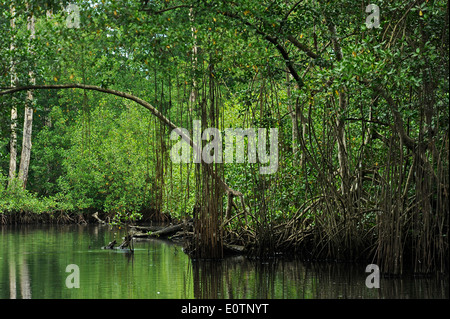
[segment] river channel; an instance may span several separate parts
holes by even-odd
[[[401,278],[380,278],[380,288],[367,288],[365,264],[320,262],[311,263],[294,260],[275,259],[265,262],[250,260],[242,256],[229,257],[219,261],[193,261],[182,250],[180,245],[157,239],[136,240],[134,255],[118,250],[100,249],[114,239],[120,243],[123,232],[110,230],[108,226],[86,225],[71,225],[65,226],[37,225],[33,226],[0,226],[0,298],[76,299],[133,299],[190,299],[194,298],[275,299],[402,298],[408,299],[449,298],[448,277],[415,278],[408,275]]]

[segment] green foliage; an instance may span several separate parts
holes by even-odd
[[[147,161],[145,155],[149,146],[142,136],[146,136],[150,119],[149,115],[134,106],[128,108],[116,117],[114,113],[107,111],[107,103],[113,103],[108,99],[102,99],[98,107],[90,111],[90,131],[88,137],[83,137],[83,125],[79,122],[75,124],[70,134],[70,138],[72,146],[66,153],[62,164],[66,174],[59,177],[58,182],[64,193],[69,194],[74,205],[78,209],[88,209],[116,213],[130,212],[134,214],[151,203],[151,194],[148,188],[147,172],[151,175],[151,171],[147,171]]]
[[[21,182],[17,179],[12,180],[7,187],[7,177],[0,173],[0,213],[7,214],[12,214],[25,212],[26,213],[40,214],[45,213],[52,214],[56,212],[65,212],[72,208],[65,203],[58,201],[58,198],[39,197],[35,194],[23,188]]]
[[[402,211],[403,226],[416,229],[424,212],[423,203],[431,200],[428,211],[439,212],[440,223],[449,223],[445,205],[448,169],[448,3],[444,1],[381,1],[381,28],[366,29],[364,4],[352,0],[336,1],[150,1],[122,1],[77,1],[81,14],[80,29],[65,27],[65,13],[55,9],[52,17],[45,17],[45,5],[32,7],[37,18],[34,52],[27,50],[29,37],[26,27],[27,7],[14,0],[17,11],[16,29],[11,33],[9,4],[1,3],[0,28],[0,86],[9,87],[11,78],[9,66],[15,60],[20,84],[28,84],[31,69],[39,84],[84,83],[131,93],[154,105],[161,113],[179,126],[191,129],[192,120],[200,119],[206,108],[217,107],[213,117],[220,128],[275,127],[279,129],[279,169],[273,176],[260,176],[257,164],[223,164],[223,177],[229,186],[243,193],[249,210],[247,220],[236,218],[230,226],[236,233],[244,226],[262,229],[286,222],[308,203],[313,206],[303,216],[303,222],[311,221],[321,235],[339,228],[342,234],[318,236],[330,252],[368,244],[359,242],[352,247],[354,238],[375,238],[362,233],[374,230],[376,211]],[[190,216],[200,193],[194,164],[172,164],[168,155],[172,144],[168,132],[148,113],[130,102],[108,95],[73,89],[35,92],[32,162],[27,191],[11,186],[0,190],[2,211],[43,210],[102,211],[114,216],[117,224],[135,220],[146,211],[164,211],[175,217]],[[0,115],[0,169],[8,171],[10,107],[17,102],[20,124],[23,120],[24,91],[12,98],[2,96]],[[424,186],[425,177],[408,173],[420,167],[425,175],[437,179]],[[420,198],[419,193],[426,190],[432,193]],[[347,214],[352,215],[352,223],[348,223]],[[190,97],[196,92],[195,103]],[[23,133],[18,129],[18,141]]]

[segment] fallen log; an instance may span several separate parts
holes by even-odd
[[[133,237],[146,238],[154,238],[167,237],[172,235],[178,232],[179,231],[183,230],[183,224],[179,224],[175,225],[171,225],[156,231],[148,231],[147,233],[137,232],[133,233]]]
[[[170,239],[173,241],[181,241],[186,239],[187,238],[192,238],[194,234],[192,231],[187,231],[181,230],[183,231],[179,231],[173,235],[171,235]]]
[[[164,228],[164,226],[145,226],[129,225],[130,229],[131,227],[133,231],[138,232],[136,231],[145,232],[153,232],[158,231]]]

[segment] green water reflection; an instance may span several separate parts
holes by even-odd
[[[133,255],[117,251],[105,250],[100,249],[113,239],[119,241],[123,234],[109,230],[107,226],[71,226],[34,226],[4,227],[0,228],[0,298],[109,298],[118,299],[141,298],[162,299],[183,298],[322,298],[448,298],[448,279],[425,278],[381,279],[381,289],[368,289],[365,285],[365,265],[326,263],[305,264],[299,261],[276,260],[266,263],[250,261],[243,257],[228,258],[219,262],[193,261],[183,253],[180,246],[162,240],[143,240],[135,242],[135,251]],[[80,272],[80,288],[66,288],[66,278],[72,273],[66,272],[66,267],[70,264],[78,265]]]

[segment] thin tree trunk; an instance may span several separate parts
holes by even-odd
[[[24,126],[23,135],[22,146],[21,159],[19,168],[19,172],[18,176],[21,181],[24,189],[26,186],[28,175],[31,153],[32,141],[31,143],[32,131],[33,108],[27,105],[25,108]],[[33,96],[31,92],[27,92],[27,104],[32,102]]]
[[[348,194],[349,190],[349,169],[347,147],[346,143],[345,130],[345,122],[340,118],[342,113],[344,113],[347,105],[345,92],[341,91],[339,94],[339,112],[338,116],[336,120],[336,132],[338,152],[338,158],[340,170],[340,174],[342,179],[341,187],[341,191],[342,195]]]
[[[16,99],[12,96],[11,118],[11,122],[10,127],[11,131],[10,140],[10,154],[9,175],[9,179],[8,184],[14,179],[16,175],[17,157],[17,131],[16,133],[17,125],[17,110]],[[17,86],[17,76],[15,68],[14,59],[11,59],[11,86]],[[12,31],[15,29],[15,8],[11,3],[10,10],[12,18],[10,22],[11,30]],[[14,41],[14,32],[11,32],[13,34],[12,37],[10,47],[11,52],[13,52],[15,48]]]
[[[193,73],[192,80],[192,89],[189,98],[189,100],[191,104],[191,109],[195,103],[197,99],[198,92],[197,91],[196,72],[197,64],[198,56],[197,58],[198,51],[197,42],[196,29],[194,26],[194,19],[193,10],[192,6],[189,10],[189,18],[192,24],[191,30],[193,39],[192,58],[192,69]]]
[[[50,114],[51,109],[47,104],[44,108],[45,113],[44,118],[44,125],[49,128],[53,127],[52,126],[52,122]],[[46,15],[47,21],[52,19],[53,17],[53,9],[49,8],[51,9],[46,10]],[[47,165],[48,171],[50,170],[49,162]]]
[[[32,133],[33,109],[32,105],[34,99],[32,90],[28,90],[27,95],[25,109],[24,121],[23,134],[22,146],[21,159],[19,168],[19,172],[18,176],[22,183],[23,188],[26,188],[27,181],[30,162],[32,142],[31,143]],[[27,28],[30,32],[30,43],[35,37],[35,19],[33,14],[31,14],[28,19],[27,24]],[[35,81],[34,73],[31,69],[29,72],[30,83],[34,85]],[[28,51],[32,52],[31,44]]]
[[[298,141],[299,133],[299,128],[297,118],[297,110],[292,107],[291,95],[290,74],[288,69],[286,73],[287,91],[287,99],[288,103],[287,104],[292,123],[292,150],[295,160],[298,156],[298,147],[299,139]]]
[[[336,122],[336,133],[338,152],[339,169],[342,181],[341,184],[341,190],[342,196],[348,194],[349,188],[349,169],[347,147],[345,139],[345,121],[341,119],[341,116],[345,111],[347,107],[347,97],[343,89],[338,93],[339,95],[338,99],[339,103],[339,111],[337,115]],[[337,61],[342,61],[343,56],[342,51],[340,44],[338,40],[336,28],[333,23],[327,23],[329,31],[330,31],[335,55]]]

